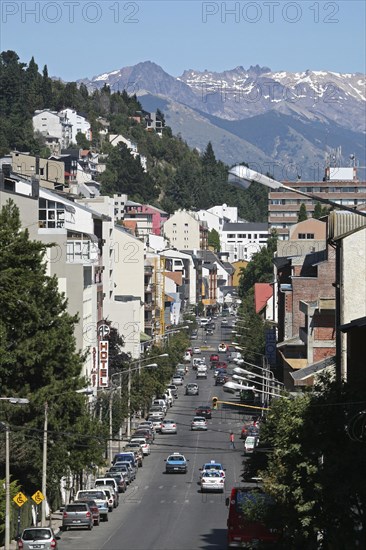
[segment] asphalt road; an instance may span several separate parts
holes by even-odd
[[[208,380],[199,380],[200,396],[184,396],[184,387],[179,388],[179,397],[166,416],[176,421],[178,429],[177,435],[157,435],[150,456],[144,459],[144,466],[139,470],[137,478],[125,494],[120,494],[120,506],[110,514],[108,523],[103,523],[89,532],[85,530],[75,530],[62,533],[59,545],[60,550],[200,550],[223,550],[226,546],[226,531],[227,509],[224,502],[233,486],[240,484],[243,457],[242,442],[239,438],[242,422],[240,413],[224,410],[213,411],[213,419],[208,421],[208,432],[196,432],[189,429],[197,405],[210,404],[213,395],[226,400],[230,394],[223,394],[221,387],[214,385],[213,371],[208,370]],[[199,483],[199,468],[206,462],[213,459],[222,462],[226,470],[225,494],[201,494]],[[165,474],[165,459],[171,452],[181,451],[189,460],[187,474]],[[220,341],[230,342],[230,331],[224,339],[219,325],[213,335],[209,337],[207,343],[210,348],[202,354],[208,357]],[[230,450],[229,437],[231,429],[236,436],[236,450]],[[190,370],[184,382],[196,381],[195,371]],[[201,330],[198,339],[192,345],[201,345]]]

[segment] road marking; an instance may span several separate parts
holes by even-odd
[[[165,503],[165,500],[161,500],[160,503]]]
[[[158,487],[158,489],[162,489],[165,487],[162,485]]]
[[[149,487],[147,484],[144,488],[145,490],[149,489]]]

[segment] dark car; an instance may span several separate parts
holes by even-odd
[[[126,491],[127,487],[127,483],[123,473],[117,472],[112,472],[108,471],[110,472],[106,472],[105,477],[110,478],[114,478],[117,484],[118,490],[119,493],[123,493]]]
[[[94,523],[92,513],[87,503],[83,501],[76,501],[73,503],[67,504],[64,509],[63,513],[62,522],[62,529],[66,532],[69,528],[80,527],[85,527],[90,531],[93,527]]]
[[[138,428],[134,434],[134,436],[139,437],[144,437],[148,443],[152,444],[154,440],[154,433],[149,429],[142,429],[140,428],[139,430]]]
[[[197,416],[201,416],[207,419],[211,419],[212,418],[212,414],[211,407],[208,405],[200,405],[200,406],[196,408],[195,413]]]
[[[226,375],[222,373],[219,373],[216,378],[215,381],[215,385],[224,385],[229,379],[230,378]]]

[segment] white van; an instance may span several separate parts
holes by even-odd
[[[211,322],[211,318],[200,318],[199,321],[200,326],[203,327],[210,323]]]

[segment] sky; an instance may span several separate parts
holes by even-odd
[[[155,0],[135,1],[104,0],[100,1],[68,0],[23,1],[1,0],[0,50],[15,50],[23,63],[28,63],[33,55],[41,70],[46,63],[49,75],[69,81],[98,75],[149,60],[158,64],[170,75],[179,76],[187,69],[221,71],[241,66],[248,68],[252,65],[266,66],[275,71],[327,70],[342,73],[365,72],[366,40],[366,3],[362,0],[319,1],[313,0],[284,1],[280,0],[240,1]]]

